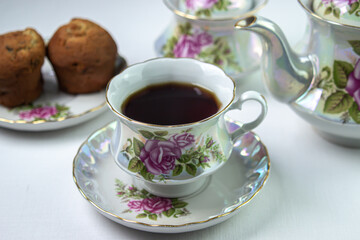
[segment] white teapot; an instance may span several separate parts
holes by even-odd
[[[271,93],[279,100],[286,103],[299,115],[310,123],[322,136],[336,143],[348,146],[360,147],[360,16],[359,0],[298,0],[300,4],[308,15],[309,23],[307,38],[303,40],[302,53],[296,53],[290,47],[283,33],[277,25],[268,19],[253,16],[238,21],[235,26],[238,29],[257,33],[261,38],[264,49],[263,64],[262,64],[265,82]]]

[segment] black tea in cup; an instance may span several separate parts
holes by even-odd
[[[176,125],[196,122],[207,118],[215,114],[220,109],[220,102],[213,92],[196,85],[172,82],[171,82],[148,86],[139,90],[128,97],[121,106],[122,113],[131,119],[150,124],[165,125]]]

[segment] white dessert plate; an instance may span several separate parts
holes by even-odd
[[[69,127],[91,119],[97,116],[106,110],[105,89],[101,91],[89,94],[78,94],[76,95],[68,94],[59,90],[58,87],[55,74],[47,58],[42,68],[42,74],[44,81],[44,87],[42,95],[30,105],[26,105],[10,109],[0,105],[0,127],[24,131],[43,131],[59,129]],[[116,62],[116,73],[120,72],[126,65],[125,59],[119,56]]]
[[[144,231],[164,233],[177,233],[197,230],[217,224],[233,216],[261,190],[268,178],[270,167],[270,161],[266,147],[255,133],[249,132],[242,136],[236,143],[232,154],[223,167],[209,178],[209,180],[199,192],[183,198],[176,199],[162,198],[154,196],[134,185],[134,179],[117,166],[110,151],[110,142],[115,126],[115,121],[93,133],[80,147],[74,159],[73,166],[73,177],[76,185],[82,195],[96,210],[109,219],[128,227]]]

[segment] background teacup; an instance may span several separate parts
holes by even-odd
[[[266,100],[258,93],[253,91],[243,93],[238,100],[235,100],[235,83],[219,67],[193,59],[183,58],[176,59],[168,58],[158,58],[131,66],[112,79],[107,88],[106,95],[108,105],[117,117],[117,127],[111,143],[112,152],[117,165],[136,179],[141,181],[137,183],[155,195],[167,197],[176,197],[188,195],[200,189],[206,180],[205,176],[208,176],[221,167],[226,161],[230,155],[233,147],[233,142],[244,133],[256,127],[265,117],[267,110]],[[164,125],[150,124],[137,121],[128,117],[122,112],[121,107],[125,100],[133,93],[150,85],[170,82],[168,81],[196,85],[209,90],[216,95],[221,105],[218,111],[213,115],[197,122],[177,125]],[[240,124],[238,129],[231,131],[227,126],[233,122],[225,113],[232,109],[241,109],[241,105],[247,100],[254,100],[260,103],[262,111],[258,117],[250,123]]]
[[[313,0],[313,9],[316,14],[325,19],[339,23],[359,27],[360,25],[360,1],[358,0],[340,1],[342,0]]]
[[[174,16],[170,23],[155,42],[155,50],[158,57],[192,58],[219,66],[229,75],[235,80],[240,82],[245,81],[250,73],[259,69],[262,52],[262,48],[260,40],[254,33],[235,31],[234,25],[238,19],[257,14],[266,4],[268,0],[220,0],[216,1],[212,0],[162,0],[169,10],[173,12]]]

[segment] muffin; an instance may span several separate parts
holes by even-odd
[[[41,67],[44,62],[45,52],[45,46],[42,38],[34,29],[28,28],[23,31],[12,32],[0,35],[0,104],[7,107],[13,107],[24,104],[29,104],[40,96],[42,91],[42,84]]]
[[[59,28],[52,37],[49,42],[47,48],[47,55],[51,63],[56,74],[60,89],[66,92],[73,94],[88,93],[98,91],[104,88],[108,82],[114,75],[115,62],[117,54],[117,48],[116,44],[108,32],[98,25],[88,20],[82,19],[73,19],[67,24]]]

